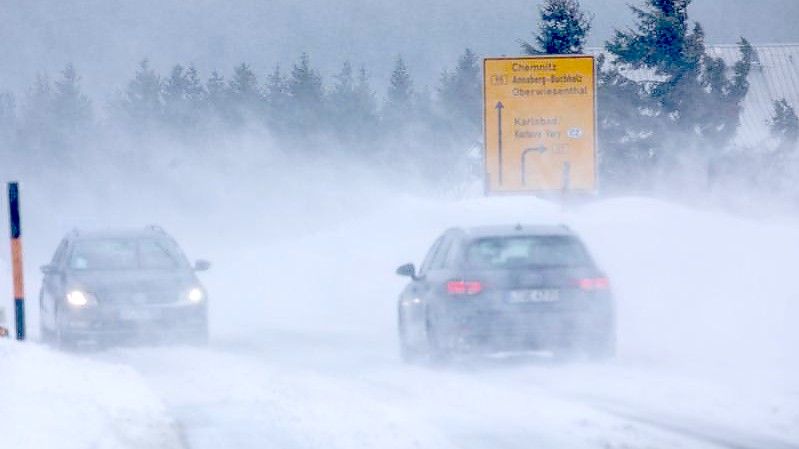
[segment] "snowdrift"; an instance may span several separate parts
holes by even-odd
[[[799,332],[792,323],[799,314],[799,304],[790,283],[799,255],[788,248],[799,248],[799,231],[792,223],[742,219],[722,212],[700,210],[643,197],[603,200],[564,209],[556,204],[532,198],[482,198],[456,201],[420,199],[408,196],[394,196],[385,205],[330,224],[327,228],[295,238],[235,249],[239,261],[234,268],[222,267],[224,279],[258,277],[259,282],[228,285],[225,310],[215,309],[218,331],[247,333],[256,328],[286,328],[300,330],[334,329],[368,333],[376,340],[394,345],[395,300],[405,280],[393,274],[397,265],[412,261],[418,264],[435,237],[450,226],[509,223],[563,223],[577,230],[611,279],[617,297],[620,332],[620,357],[642,363],[712,366],[720,369],[764,364],[765,371],[780,372],[799,365],[788,341],[799,341]],[[229,258],[220,253],[218,259]]]
[[[98,362],[86,358],[57,353],[31,343],[21,344],[6,340],[0,342],[0,370],[3,380],[0,390],[0,416],[5,417],[0,423],[0,441],[2,446],[32,449],[135,449],[179,449],[184,447],[177,426],[167,415],[163,405],[142,380],[131,368]]]
[[[653,367],[707,368],[723,376],[767,376],[771,382],[797,369],[799,362],[790,342],[799,341],[799,330],[794,326],[799,308],[792,282],[799,257],[799,228],[794,217],[743,219],[709,206],[700,208],[647,198],[600,199],[566,207],[529,196],[482,198],[479,184],[445,192],[388,170],[365,167],[352,161],[305,162],[254,150],[258,147],[246,139],[223,149],[250,148],[241,159],[199,159],[141,173],[119,168],[99,170],[88,180],[60,173],[47,180],[39,173],[23,174],[29,334],[36,339],[37,319],[36,299],[41,276],[35,268],[49,260],[62,234],[76,225],[89,227],[161,225],[176,237],[191,258],[209,258],[214,266],[200,277],[209,290],[212,341],[255,341],[273,330],[347,333],[396,354],[396,298],[406,280],[393,274],[398,265],[409,262],[419,263],[435,237],[450,226],[513,223],[565,223],[578,231],[609,276],[617,298],[621,362]]]

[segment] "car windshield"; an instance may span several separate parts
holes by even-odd
[[[143,269],[166,270],[181,268],[183,259],[177,249],[168,241],[153,239],[95,239],[76,242],[69,264],[71,269],[78,270],[118,270]]]
[[[468,266],[475,268],[495,268],[538,267],[574,267],[590,265],[590,260],[583,246],[577,239],[567,236],[517,236],[512,237],[493,237],[477,239],[468,246],[466,253],[466,262]]]

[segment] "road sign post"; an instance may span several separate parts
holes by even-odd
[[[12,182],[8,184],[8,190],[12,263],[13,286],[16,334],[17,340],[25,340],[24,290],[23,271],[20,214],[19,205],[19,188],[17,182]]]
[[[484,60],[484,127],[486,187],[487,193],[561,192],[574,191],[593,192],[597,188],[595,65],[593,56],[581,55],[558,56],[548,55],[522,58],[488,58]]]

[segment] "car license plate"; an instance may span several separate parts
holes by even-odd
[[[530,289],[528,290],[512,290],[509,295],[509,302],[514,303],[548,303],[560,301],[560,292],[556,289]]]
[[[127,321],[144,321],[156,319],[157,315],[156,311],[144,309],[131,309],[120,311],[120,319]]]

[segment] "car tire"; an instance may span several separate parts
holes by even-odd
[[[398,312],[398,333],[400,349],[400,356],[405,363],[418,363],[423,361],[428,358],[428,348],[418,344],[414,345],[409,340],[408,320],[401,308]]]
[[[196,332],[193,337],[191,344],[198,347],[204,347],[209,345],[210,338],[208,326],[206,325]]]
[[[55,309],[54,328],[50,333],[50,345],[55,349],[62,351],[71,350],[74,346],[75,342],[71,339],[70,339],[68,334],[63,328],[58,310],[59,309]]]
[[[39,326],[40,336],[40,341],[45,344],[51,345],[53,341],[53,332],[44,325],[44,323],[40,320]]]
[[[600,335],[595,335],[595,338],[587,344],[586,352],[587,356],[593,361],[606,361],[615,357],[616,353],[616,343],[615,332],[612,330],[608,330]]]
[[[452,350],[446,342],[446,337],[442,332],[441,328],[436,322],[434,318],[428,315],[426,322],[426,329],[428,346],[429,358],[433,363],[446,363],[452,358]]]

